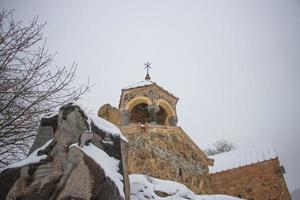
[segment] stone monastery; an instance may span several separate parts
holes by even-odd
[[[271,144],[266,144],[247,150],[236,150],[208,157],[204,153],[177,124],[178,120],[176,109],[178,98],[152,81],[147,73],[145,80],[123,89],[121,95],[118,109],[106,103],[99,109],[98,116],[91,116],[75,103],[70,103],[63,106],[58,111],[44,116],[41,120],[37,135],[27,158],[9,166],[0,173],[0,200],[136,200],[236,200],[240,199],[255,200],[291,200],[290,196],[284,177],[284,169],[280,164],[278,157],[274,148]]]
[[[172,180],[184,184],[194,192],[198,194],[224,194],[250,200],[291,200],[284,177],[284,168],[280,166],[277,154],[272,145],[268,144],[252,149],[244,151],[235,151],[224,153],[210,157],[207,157],[204,153],[189,137],[181,127],[177,126],[178,119],[176,109],[178,98],[151,80],[148,71],[145,80],[122,89],[118,110],[108,104],[102,106],[99,110],[98,115],[119,127],[128,140],[128,157],[127,161],[129,174],[146,174],[161,179]]]

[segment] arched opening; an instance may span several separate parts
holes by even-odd
[[[164,125],[168,125],[175,126],[173,125],[178,123],[177,122],[175,123],[169,121],[169,120],[172,116],[175,117],[176,117],[176,114],[174,110],[170,104],[165,100],[163,99],[159,99],[156,103],[160,108],[160,110],[164,110],[161,112],[165,112],[165,119],[162,124]]]
[[[147,108],[148,105],[144,103],[141,103],[136,105],[132,108],[131,112],[130,123],[139,123],[139,122],[143,124],[144,124],[149,121],[150,115]]]
[[[156,119],[158,124],[163,125],[165,125],[166,120],[167,116],[167,113],[163,107],[159,106],[159,110],[156,114]]]
[[[125,109],[126,110],[127,110],[131,111],[133,108],[134,107],[137,105],[142,103],[150,105],[151,104],[151,100],[147,97],[143,96],[138,96],[132,99],[126,104]]]

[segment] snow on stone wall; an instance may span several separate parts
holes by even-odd
[[[184,185],[176,182],[167,180],[163,180],[140,174],[131,174],[129,177],[130,181],[131,191],[131,200],[189,200],[239,200],[239,198],[229,196],[225,195],[196,195]]]

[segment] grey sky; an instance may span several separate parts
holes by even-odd
[[[108,102],[117,107],[121,88],[144,79],[145,74],[143,63],[149,61],[153,62],[151,73],[152,80],[179,97],[178,110],[179,123],[183,128],[201,148],[206,148],[218,139],[228,139],[238,144],[239,148],[249,147],[266,142],[272,141],[277,148],[281,162],[285,167],[287,172],[286,177],[290,191],[300,187],[299,176],[300,162],[299,156],[300,150],[300,26],[300,0],[226,0],[212,1],[188,0],[176,1],[172,0],[100,1],[69,1],[49,0],[45,1],[35,0],[20,1],[14,0],[0,0],[2,6],[8,9],[15,9],[16,17],[26,22],[38,14],[41,22],[48,21],[43,33],[47,38],[47,47],[53,52],[57,51],[56,65],[71,65],[73,61],[78,62],[78,83],[85,81],[88,76],[95,85],[90,93],[82,99],[81,103],[97,112],[101,105]]]

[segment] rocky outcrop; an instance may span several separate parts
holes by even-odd
[[[62,107],[59,112],[56,119],[56,128],[54,118],[50,119],[51,125],[44,121],[41,126],[42,128],[51,127],[54,123],[53,133],[53,139],[49,141],[44,146],[40,147],[41,142],[35,141],[37,148],[29,157],[22,161],[11,166],[0,173],[0,199],[40,200],[57,199],[61,200],[74,199],[98,199],[100,200],[129,199],[129,186],[127,168],[122,155],[122,150],[126,149],[127,142],[116,127],[102,119],[92,118],[88,117],[84,111],[77,105],[68,104]]]

